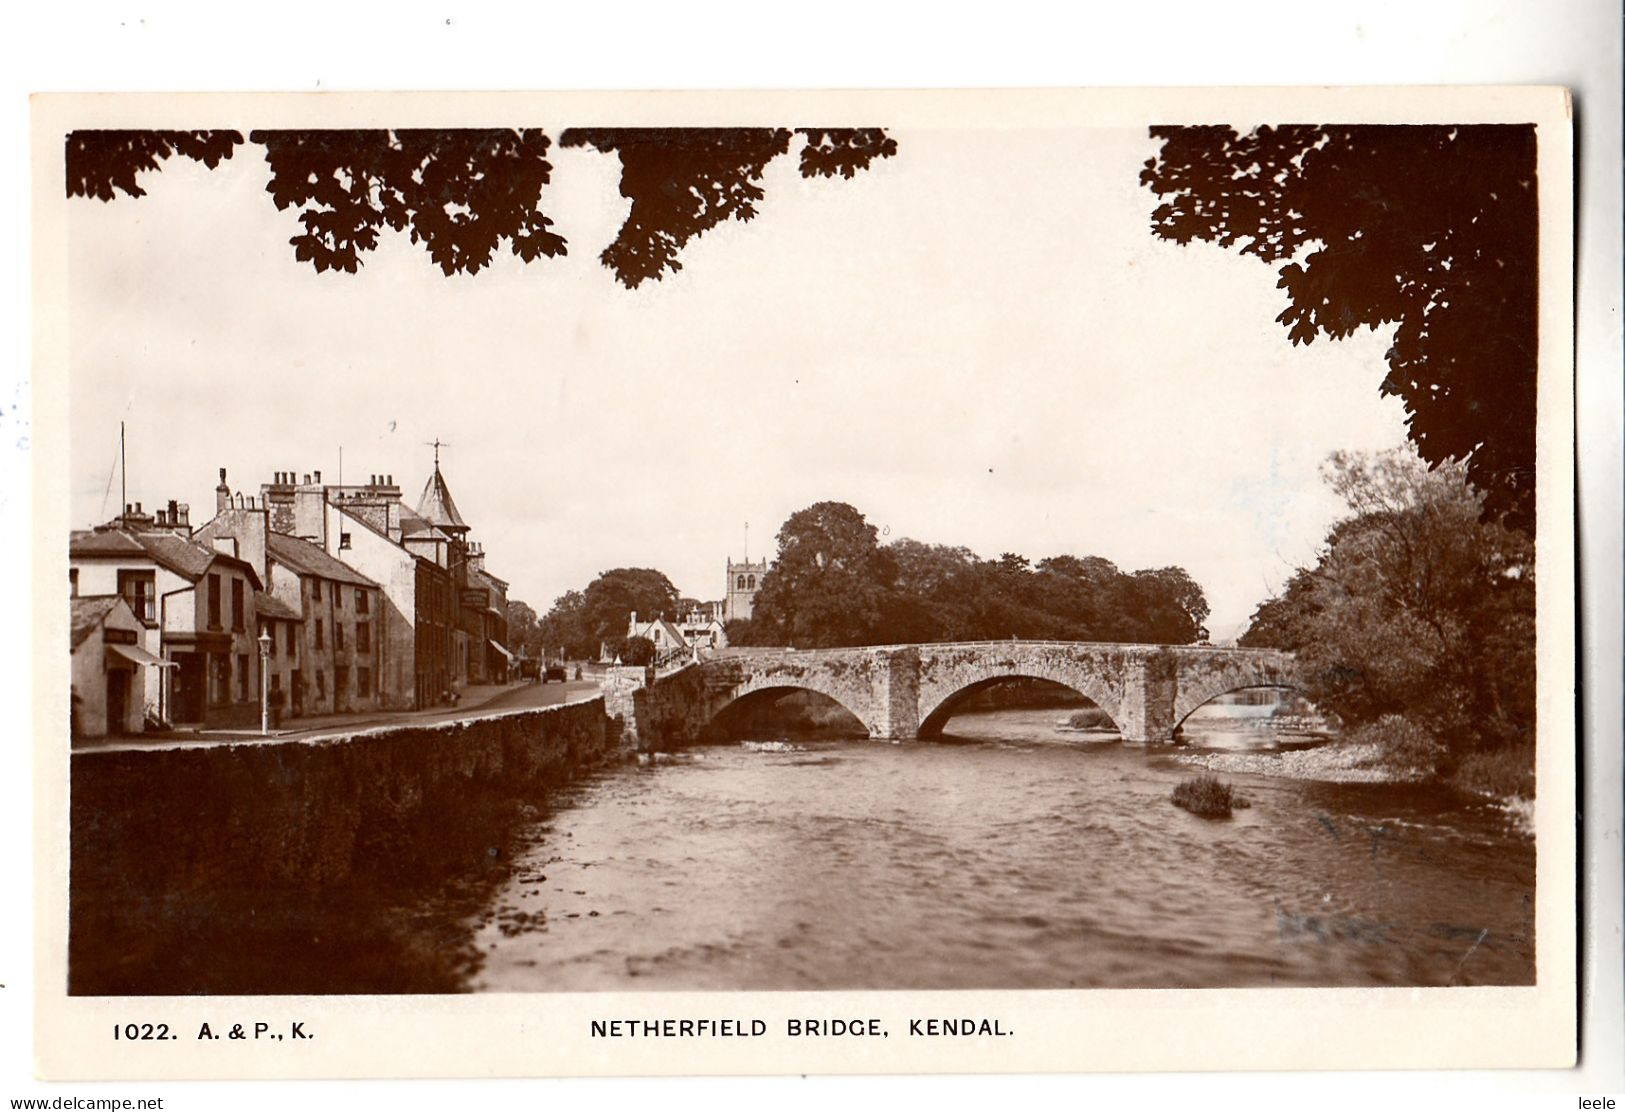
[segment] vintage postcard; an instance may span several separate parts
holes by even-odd
[[[43,96],[34,101],[39,1070],[49,1078],[382,1077],[1564,1066],[1576,1057],[1571,112],[1561,88],[915,92]]]

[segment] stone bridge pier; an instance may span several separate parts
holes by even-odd
[[[1171,743],[1175,729],[1194,709],[1218,695],[1249,687],[1295,687],[1296,660],[1285,652],[1188,646],[1015,641],[870,647],[826,650],[723,653],[632,685],[622,676],[619,690],[606,702],[643,747],[679,746],[700,739],[715,716],[732,703],[760,693],[810,689],[828,697],[852,713],[875,739],[907,740],[934,737],[966,697],[1003,679],[1033,678],[1053,681],[1086,695],[1112,718],[1125,742],[1144,744]]]

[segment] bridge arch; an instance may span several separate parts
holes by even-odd
[[[708,708],[708,720],[713,723],[731,707],[752,696],[771,692],[783,694],[795,691],[810,691],[830,699],[858,721],[871,737],[882,737],[884,732],[865,693],[853,690],[816,672],[799,676],[771,675],[753,675],[713,697]]]
[[[1082,694],[1096,704],[1119,726],[1123,724],[1121,679],[1108,674],[1087,658],[1076,657],[1021,660],[977,658],[956,661],[951,668],[931,669],[932,675],[922,677],[919,692],[920,735],[935,734],[951,715],[955,704],[971,692],[984,689],[999,680],[1023,678],[1047,680]]]
[[[1214,655],[1199,664],[1180,669],[1173,710],[1173,727],[1177,728],[1198,708],[1219,696],[1252,688],[1276,688],[1298,691],[1299,685],[1294,659],[1286,654],[1268,654],[1256,653],[1243,656],[1231,655],[1222,656]]]
[[[1008,680],[1044,680],[1086,697],[1112,719],[1115,728],[1117,708],[1101,700],[1108,695],[1100,685],[1095,685],[1098,695],[1076,684],[1026,672],[1004,672],[970,682],[940,699],[920,720],[918,736],[922,738],[937,737],[947,723],[970,697]],[[924,699],[922,691],[922,709],[924,709]]]

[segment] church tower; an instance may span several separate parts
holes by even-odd
[[[755,597],[768,570],[768,560],[733,562],[730,557],[727,562],[727,574],[723,618],[724,622],[743,619],[747,620],[752,617]]]

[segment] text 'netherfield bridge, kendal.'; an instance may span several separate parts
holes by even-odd
[[[964,700],[977,691],[1013,677],[1053,681],[1085,695],[1111,717],[1124,741],[1144,744],[1171,743],[1175,729],[1193,710],[1219,695],[1247,688],[1297,686],[1297,667],[1293,654],[1275,650],[1132,644],[1012,640],[808,650],[727,650],[656,670],[616,669],[623,675],[606,685],[606,707],[642,745],[681,744],[696,740],[721,710],[760,693],[806,690],[826,696],[850,712],[877,739],[909,740],[934,736]]]

